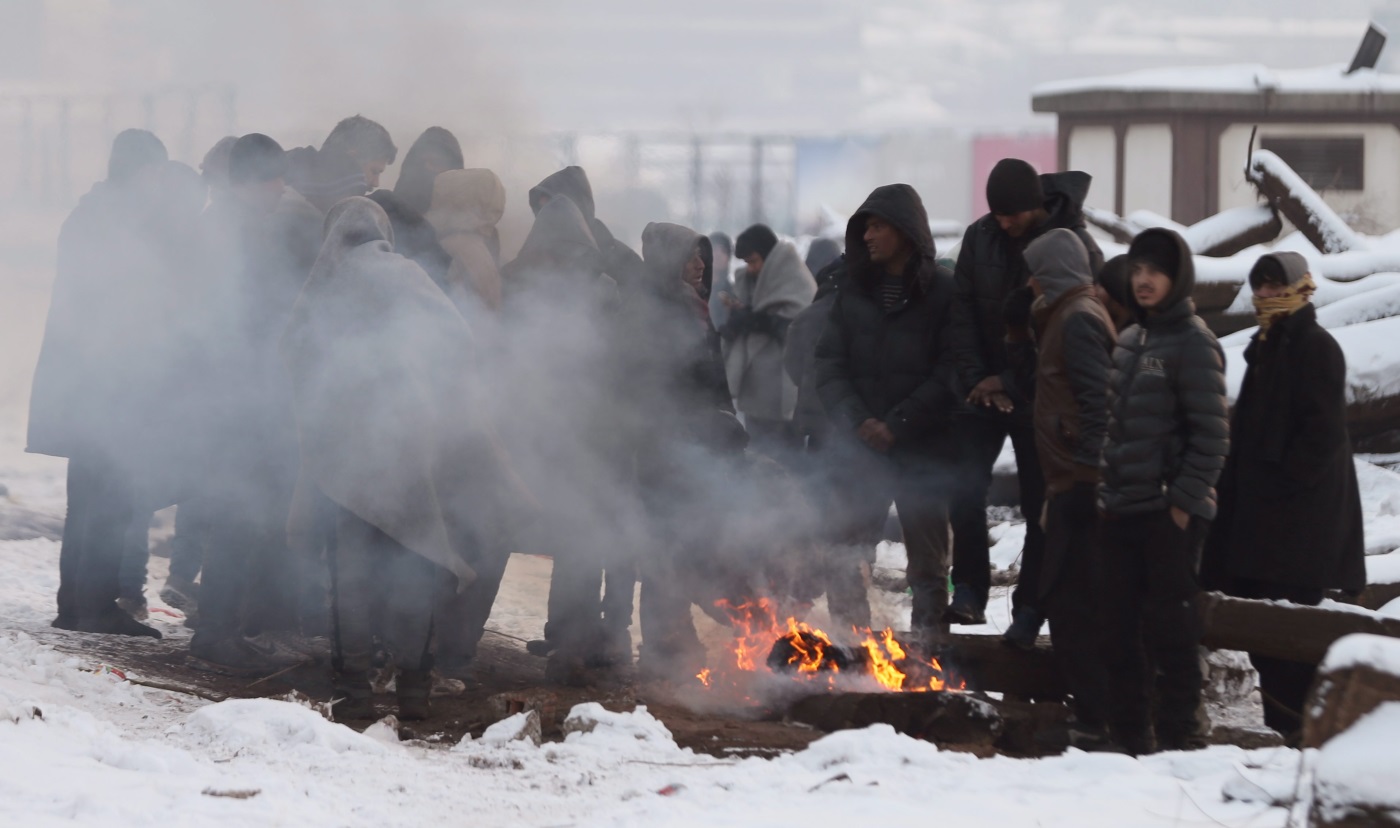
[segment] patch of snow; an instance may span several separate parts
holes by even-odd
[[[1388,554],[1370,556],[1366,557],[1367,584],[1391,584],[1400,583],[1400,552],[1392,552]]]
[[[1319,751],[1314,769],[1315,812],[1325,820],[1335,822],[1349,815],[1354,815],[1363,807],[1400,811],[1400,758],[1396,746],[1400,741],[1400,702],[1386,702],[1325,744]]]
[[[1396,598],[1386,604],[1377,611],[1380,616],[1395,619],[1400,619],[1400,598]]]
[[[1305,183],[1301,177],[1285,162],[1271,151],[1261,149],[1255,151],[1250,161],[1249,175],[1253,181],[1258,176],[1268,175],[1278,180],[1291,196],[1295,199],[1309,212],[1311,223],[1316,227],[1327,249],[1323,252],[1336,253],[1366,249],[1370,245],[1346,224],[1314,189]]]
[[[1378,635],[1356,633],[1342,637],[1332,644],[1319,667],[1319,673],[1329,673],[1361,666],[1365,666],[1390,675],[1400,676],[1400,639]]]

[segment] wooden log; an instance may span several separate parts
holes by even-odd
[[[1277,239],[1283,229],[1282,221],[1275,209],[1269,205],[1229,209],[1193,224],[1182,235],[1197,256],[1228,257],[1253,246],[1268,243]]]
[[[1340,638],[1353,633],[1363,633],[1400,638],[1400,620],[1384,618],[1367,613],[1294,605],[1278,602],[1238,599],[1211,592],[1202,595],[1201,610],[1204,631],[1203,644],[1213,649],[1239,650],[1301,663],[1318,664],[1323,660],[1329,647]]]
[[[1047,701],[1062,700],[1066,695],[1065,687],[1055,664],[1048,637],[1042,637],[1032,651],[1024,651],[1006,646],[999,636],[959,634],[945,636],[946,644],[941,661],[946,671],[965,681],[967,690],[1002,693],[1020,699]]]
[[[1130,244],[1134,237],[1147,228],[1132,221],[1121,217],[1110,211],[1098,208],[1085,207],[1083,212],[1088,223],[1109,234],[1119,244]]]
[[[1246,171],[1246,176],[1260,194],[1285,217],[1321,252],[1335,254],[1362,247],[1355,233],[1291,167],[1274,153],[1264,150],[1255,151]]]
[[[1358,635],[1345,638],[1334,647],[1321,666],[1304,714],[1303,747],[1318,748],[1384,703],[1400,700],[1400,640],[1380,636]]]

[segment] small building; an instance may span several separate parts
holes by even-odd
[[[1258,203],[1255,190],[1243,177],[1253,132],[1258,127],[1254,147],[1271,150],[1288,162],[1332,207],[1363,231],[1376,232],[1400,228],[1400,76],[1357,66],[1375,64],[1375,54],[1369,60],[1305,70],[1273,70],[1256,64],[1149,70],[1115,76],[1049,83],[1033,89],[1033,111],[1057,115],[1059,167],[1087,171],[1095,177],[1088,204],[1124,215],[1145,209],[1188,225],[1228,208]]]

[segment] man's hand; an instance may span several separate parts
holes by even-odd
[[[888,452],[895,442],[895,437],[886,424],[875,418],[870,418],[862,423],[857,432],[858,437],[873,450],[879,453],[884,454]]]
[[[1004,394],[1004,386],[999,376],[990,376],[979,382],[972,390],[967,398],[968,402],[975,405],[986,406],[992,405],[991,395],[999,393]]]
[[[1176,506],[1172,506],[1169,511],[1171,519],[1180,530],[1186,531],[1190,521],[1190,514]]]
[[[733,295],[727,292],[720,292],[719,296],[722,304],[728,309],[732,311],[744,307],[743,303]]]
[[[997,409],[1001,414],[1010,414],[1014,409],[1014,405],[1009,396],[1003,392],[998,391],[993,393],[989,396],[986,404]]]

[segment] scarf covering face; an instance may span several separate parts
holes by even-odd
[[[1274,297],[1263,298],[1256,295],[1253,301],[1260,330],[1259,339],[1264,342],[1273,324],[1293,314],[1306,305],[1315,291],[1316,286],[1311,274],[1306,274],[1297,282],[1287,287],[1284,292]]]

